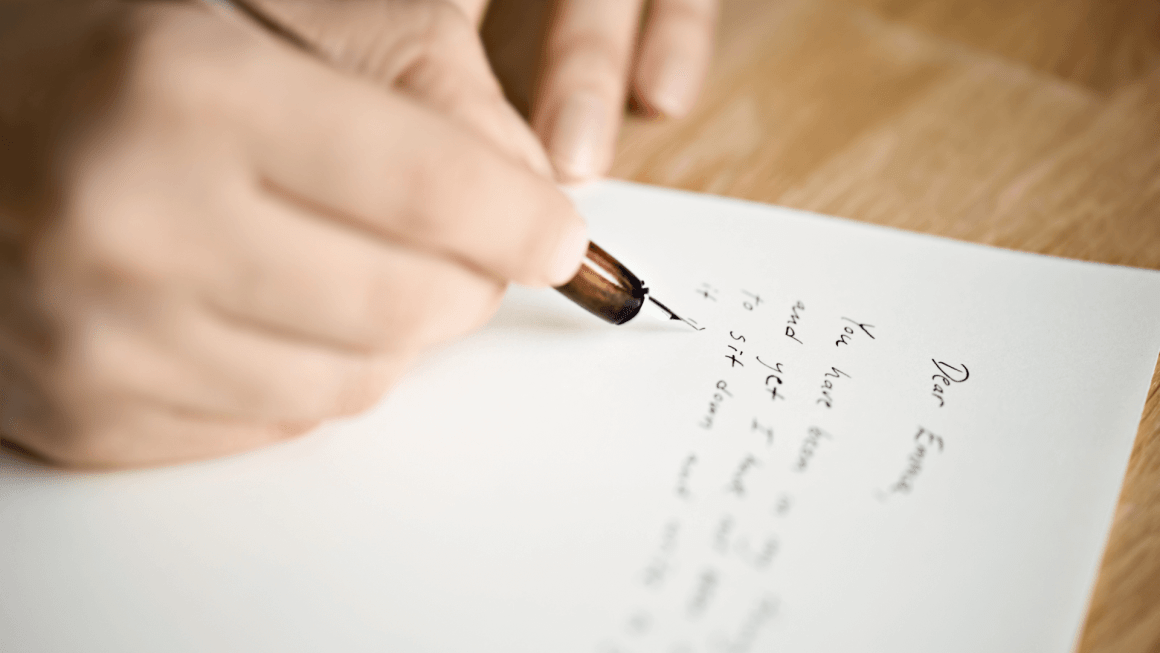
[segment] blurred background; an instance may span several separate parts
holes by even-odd
[[[612,177],[768,202],[885,225],[1014,249],[1160,270],[1160,0],[723,0],[714,63],[697,105],[688,117],[678,121],[632,116],[620,136]],[[1155,376],[1079,651],[1160,652],[1160,384]],[[492,62],[512,102],[526,115],[535,86],[536,53],[551,4],[548,0],[493,0],[482,29]]]

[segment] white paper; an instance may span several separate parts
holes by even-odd
[[[374,412],[285,445],[235,458],[168,469],[97,475],[66,474],[0,458],[0,651],[299,651],[669,653],[770,651],[1067,652],[1078,634],[1160,344],[1160,273],[1009,252],[736,201],[609,182],[576,193],[595,240],[641,276],[658,298],[705,329],[639,319],[623,327],[608,327],[549,291],[514,291],[488,329],[427,359]]]

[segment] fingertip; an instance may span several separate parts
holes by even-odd
[[[561,181],[573,182],[589,180],[602,174],[607,164],[608,112],[605,102],[599,97],[589,92],[582,91],[571,94],[559,107],[546,140],[546,144],[551,161]]]
[[[557,245],[550,263],[548,283],[554,287],[566,284],[576,275],[588,250],[589,243],[587,227],[582,219],[574,219],[565,230]]]
[[[640,94],[650,107],[664,116],[676,118],[685,116],[690,110],[694,101],[699,83],[699,78],[696,69],[687,58],[674,53],[664,57],[651,76],[641,81]]]

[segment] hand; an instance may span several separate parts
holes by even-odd
[[[719,0],[652,0],[641,28],[642,0],[551,0],[550,21],[538,77],[540,81],[531,107],[531,124],[544,143],[559,177],[567,181],[578,181],[604,175],[610,167],[628,90],[644,111],[677,118],[686,114],[692,107],[709,64]],[[453,0],[477,22],[487,7],[488,0]]]
[[[554,187],[462,126],[414,100],[334,69],[255,29],[246,29],[194,4],[77,2],[66,15],[30,3],[19,27],[0,40],[0,141],[10,144],[0,151],[0,429],[6,438],[60,463],[91,467],[156,464],[242,451],[304,431],[321,419],[360,410],[374,402],[422,348],[475,328],[493,312],[508,280],[535,286],[563,284],[577,270],[587,242],[583,221]]]

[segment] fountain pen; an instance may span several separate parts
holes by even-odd
[[[619,325],[630,321],[640,313],[647,301],[659,309],[671,320],[685,321],[659,301],[649,295],[649,291],[642,281],[622,264],[594,243],[589,242],[587,254],[577,274],[566,284],[555,289],[591,313],[612,324]]]
[[[648,295],[648,290],[638,278],[624,266],[598,246],[590,242],[586,256],[580,269],[571,281],[556,289],[577,304],[600,318],[617,325],[626,323],[639,314],[647,302],[659,309],[668,319],[686,322],[654,298]],[[237,10],[271,33],[302,50],[321,57],[316,48],[300,35],[268,16],[247,0],[225,0],[226,5]]]

